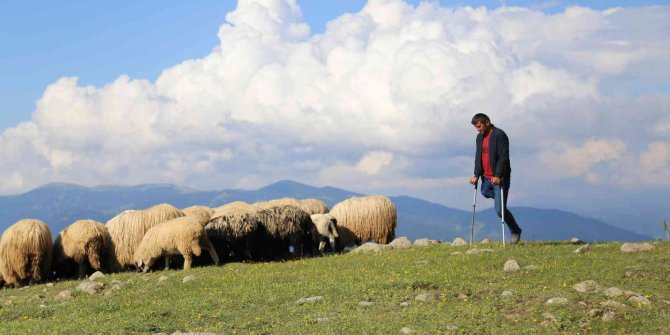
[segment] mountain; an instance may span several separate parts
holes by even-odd
[[[146,208],[156,204],[166,202],[180,208],[196,205],[216,207],[232,201],[242,200],[249,203],[285,197],[322,199],[329,207],[347,198],[361,194],[332,187],[314,187],[292,181],[281,181],[256,190],[245,190],[237,189],[218,191],[202,191],[166,184],[153,184],[124,187],[118,186],[85,187],[72,184],[52,183],[19,195],[0,196],[0,230],[4,230],[16,221],[25,218],[41,219],[49,225],[54,235],[77,219],[93,219],[103,223],[124,210]],[[577,237],[590,241],[612,240],[631,241],[652,239],[651,237],[612,226],[602,221],[577,215],[566,211],[521,207],[511,209],[524,231],[522,237],[526,239],[561,240]],[[398,217],[397,236],[406,236],[413,240],[422,237],[449,241],[457,237],[469,238],[471,213],[407,196],[394,196],[390,198],[397,207]],[[500,220],[490,208],[476,213],[475,236],[477,240],[485,238],[500,239]]]

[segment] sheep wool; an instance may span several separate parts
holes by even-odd
[[[219,265],[219,258],[213,246],[207,236],[204,228],[196,218],[190,216],[186,216],[167,221],[148,230],[142,239],[134,255],[135,264],[144,272],[148,271],[158,259],[164,256],[181,255],[184,257],[184,270],[190,269],[193,256],[200,256],[203,248],[209,252],[210,256],[215,264]]]
[[[86,261],[95,272],[101,270],[103,265],[102,260],[108,251],[111,245],[111,238],[107,229],[102,223],[92,220],[78,220],[60,232],[54,243],[54,270],[61,272],[60,270],[65,270],[65,263],[70,259],[74,261],[78,266],[78,277],[83,278],[86,273]]]
[[[318,199],[310,198],[306,198],[308,199],[303,199],[300,201],[305,209],[310,215],[315,214],[325,214],[329,212],[328,205],[327,207],[326,203]]]
[[[26,284],[40,282],[48,277],[51,271],[52,256],[53,246],[51,234],[49,227],[43,221],[32,219],[25,219],[17,222],[8,228],[2,235],[0,239],[0,276],[7,286],[19,287]]]
[[[241,259],[246,258],[250,258],[253,254],[257,254],[256,250],[251,250],[252,245],[249,243],[254,239],[258,239],[257,235],[260,223],[255,208],[248,205],[244,206],[226,208],[219,216],[212,218],[205,228],[208,236],[214,245],[218,254],[223,257],[232,254],[233,258]]]
[[[176,218],[185,216],[182,211],[168,204],[160,204],[144,210],[126,210],[108,221],[106,225],[111,238],[112,244],[114,250],[110,252],[111,258],[110,267],[114,270],[121,270],[129,267],[134,264],[133,257],[136,249],[147,231],[151,228],[162,223]]]
[[[302,241],[303,235],[307,233],[312,222],[308,213],[298,207],[287,205],[281,205],[258,209],[257,214],[262,227],[269,238],[273,242],[268,249],[270,255],[275,255],[280,254],[285,250],[289,250],[293,249],[293,253],[302,254]]]
[[[196,217],[200,223],[204,226],[206,226],[215,211],[207,206],[192,206],[182,210],[185,215],[190,216]]]
[[[212,218],[214,218],[225,214],[231,211],[244,210],[255,210],[255,208],[251,205],[245,202],[241,201],[234,201],[221,206],[214,209],[214,214],[212,214]]]
[[[375,196],[357,197],[353,197],[345,200],[335,205],[329,212],[337,221],[337,228],[339,236],[339,244],[345,247],[356,245],[362,242],[373,241],[382,244],[386,244],[393,240],[395,236],[395,229],[397,222],[397,211],[395,205],[387,197],[376,195]]]

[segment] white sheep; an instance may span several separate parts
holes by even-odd
[[[209,252],[211,258],[215,264],[219,265],[219,258],[212,244],[208,238],[202,225],[197,219],[191,216],[184,216],[160,224],[153,227],[147,231],[134,254],[135,265],[144,272],[147,272],[160,257],[168,256],[175,255],[182,255],[184,258],[184,270],[190,269],[193,255],[200,256],[203,248]],[[165,262],[166,269],[169,267],[169,258],[166,257]]]
[[[325,248],[326,242],[327,240],[329,242],[332,250],[335,250],[336,247],[335,242],[338,236],[336,224],[336,219],[332,215],[328,214],[312,214],[310,217],[314,226],[314,229],[312,229],[312,237],[315,244],[318,240],[318,249],[320,253],[323,253]]]

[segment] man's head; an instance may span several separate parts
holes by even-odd
[[[480,134],[485,135],[487,134],[490,129],[491,129],[492,125],[488,116],[482,113],[478,113],[473,116],[473,117],[471,122]]]

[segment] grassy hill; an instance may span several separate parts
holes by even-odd
[[[98,334],[198,332],[211,332],[219,334],[400,334],[403,330],[415,334],[533,334],[537,333],[648,334],[670,334],[670,243],[656,241],[654,250],[635,253],[619,252],[620,243],[595,244],[593,250],[579,254],[572,252],[578,247],[567,243],[525,242],[520,245],[503,249],[499,244],[477,245],[480,249],[491,248],[490,252],[468,254],[469,247],[452,247],[446,244],[366,254],[351,253],[284,262],[262,263],[232,263],[217,267],[203,267],[185,271],[171,270],[145,274],[127,273],[108,275],[97,281],[106,285],[99,293],[91,295],[76,290],[77,286],[87,281],[68,281],[0,291],[0,334]],[[586,280],[594,280],[605,289],[613,286],[629,292],[617,297],[608,297],[603,292],[579,293],[572,286]],[[502,266],[509,258],[518,261],[522,270],[505,274]],[[567,298],[565,304],[546,304],[550,298]],[[630,296],[647,297],[649,304],[629,300]],[[65,290],[70,290],[74,296],[63,298],[56,297]],[[314,301],[299,304],[299,299],[322,296]],[[183,283],[183,277],[194,275],[195,280]],[[510,291],[511,295],[503,297],[503,291]]]

